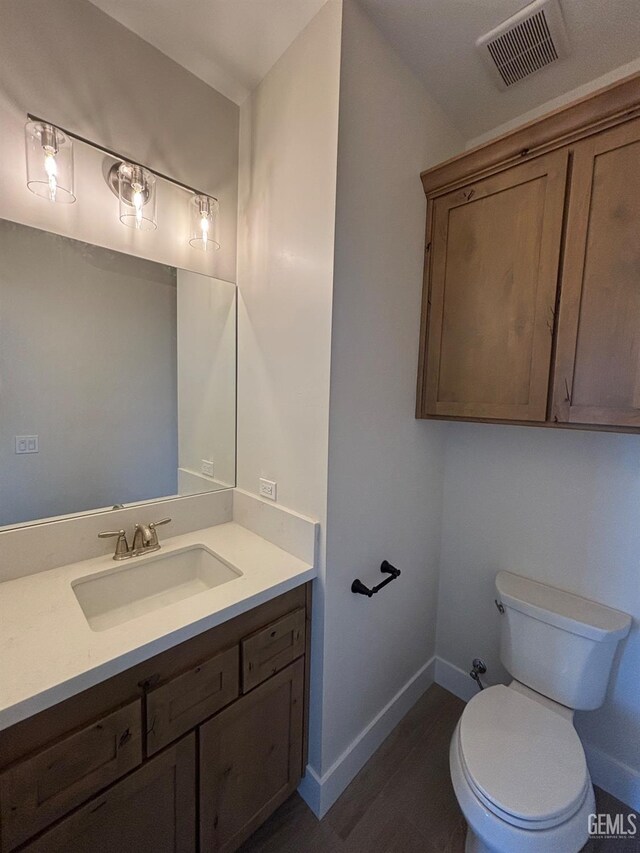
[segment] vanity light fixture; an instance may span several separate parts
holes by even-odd
[[[190,201],[190,237],[189,242],[192,247],[205,251],[210,250],[218,250],[220,245],[215,238],[216,234],[218,207],[217,199],[201,194],[195,194]]]
[[[158,178],[189,193],[190,217],[189,244],[201,250],[216,250],[221,247],[216,238],[219,204],[217,199],[177,180],[141,164],[126,160],[118,153],[68,130],[58,127],[35,115],[29,114],[25,128],[27,159],[27,186],[32,192],[56,202],[74,202],[73,140],[86,144],[116,160],[106,176],[108,184],[119,199],[119,218],[122,223],[135,229],[151,231],[157,229],[157,205],[156,184]]]
[[[55,126],[38,120],[29,120],[25,126],[26,157],[27,165],[27,186],[30,191],[53,202],[66,203],[75,203],[74,184],[73,143],[70,136]]]
[[[157,211],[156,178],[152,172],[137,164],[122,162],[113,166],[110,173],[110,182],[115,190],[116,184],[119,202],[119,218],[123,225],[139,230],[155,230],[157,226]]]

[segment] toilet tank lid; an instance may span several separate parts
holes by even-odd
[[[617,642],[628,634],[632,620],[628,614],[554,587],[505,571],[499,571],[496,577],[496,588],[503,604],[541,621],[596,641]]]

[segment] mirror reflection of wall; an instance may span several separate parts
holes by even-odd
[[[177,270],[177,327],[179,467],[178,472],[178,492],[182,495],[198,493],[215,488],[233,487],[235,483],[235,396],[236,366],[236,294],[234,286],[220,282],[213,288],[208,277],[183,270]]]
[[[235,477],[235,289],[234,285],[0,219],[0,526],[130,503],[233,486]]]

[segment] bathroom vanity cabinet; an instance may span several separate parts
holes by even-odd
[[[233,851],[297,788],[305,766],[306,752],[310,587],[308,583],[180,644],[0,733],[0,850],[36,853],[103,853],[116,850],[143,853],[190,853],[194,851]]]
[[[417,416],[640,431],[640,76],[635,76],[421,175],[428,202],[426,254],[417,407]]]

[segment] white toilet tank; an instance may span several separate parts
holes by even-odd
[[[619,641],[628,634],[632,621],[629,615],[575,595],[502,570],[496,577],[496,587],[504,612],[501,617],[500,658],[513,678],[554,701],[576,710],[591,710],[600,706],[604,700],[614,655]]]

